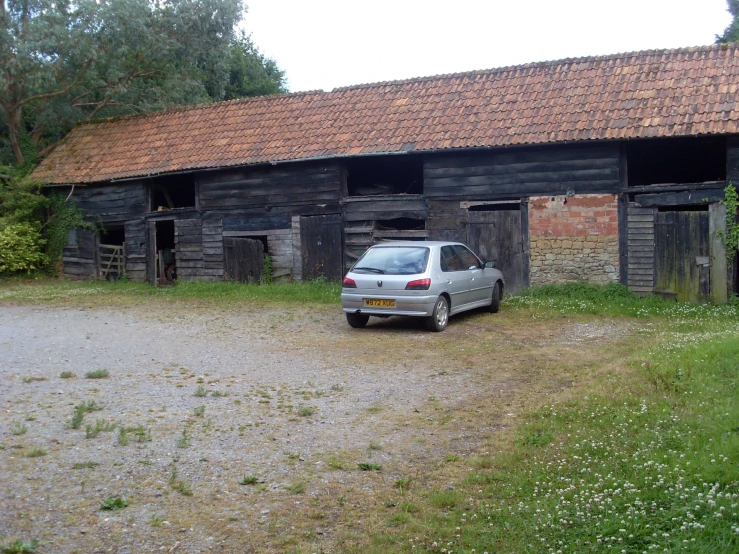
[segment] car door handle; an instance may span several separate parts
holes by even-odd
[[[452,282],[451,280],[447,280],[446,283],[447,284],[451,284]]]

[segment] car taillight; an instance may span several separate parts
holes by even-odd
[[[346,277],[345,277],[342,284],[343,288],[357,288],[356,283],[353,279]]]
[[[411,281],[406,284],[405,290],[429,290],[431,283],[431,279],[427,278],[421,279]]]

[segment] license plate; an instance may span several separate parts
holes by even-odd
[[[387,308],[395,308],[395,299],[371,299],[365,298],[364,301],[364,307]]]

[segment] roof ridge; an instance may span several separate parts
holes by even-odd
[[[659,49],[641,50],[593,56],[572,57],[541,61],[484,69],[433,75],[352,85],[334,88],[329,92],[339,92],[358,89],[417,83],[459,77],[483,75],[491,75],[525,69],[562,65],[576,62],[580,63],[587,62],[624,59],[632,57],[659,54],[667,54],[688,53],[701,51],[724,50],[739,46],[739,41],[707,45],[666,49]]]

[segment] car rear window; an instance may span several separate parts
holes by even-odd
[[[396,275],[411,275],[425,272],[428,262],[430,250],[428,247],[414,247],[400,246],[398,247],[375,247],[368,250],[356,263],[352,269],[353,272],[362,273],[370,273]]]

